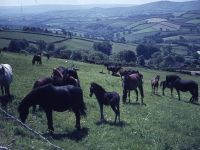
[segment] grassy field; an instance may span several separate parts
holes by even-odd
[[[38,40],[43,40],[48,43],[54,42],[60,40],[64,39],[61,37],[56,37],[45,35],[33,34],[29,33],[17,32],[11,32],[1,31],[0,33],[0,37],[15,39],[26,39],[30,41],[36,42]]]
[[[102,85],[108,91],[117,91],[122,97],[122,92],[121,81],[119,77],[114,77],[108,74],[104,66],[68,61],[67,63],[63,60],[59,59],[43,60],[43,65],[32,66],[31,61],[31,56],[26,56],[18,54],[4,53],[0,55],[0,63],[9,63],[13,67],[14,77],[14,81],[11,86],[11,93],[15,96],[15,100],[10,104],[8,106],[7,111],[13,115],[18,116],[17,107],[22,99],[32,88],[34,81],[39,78],[45,76],[50,76],[53,68],[61,65],[66,67],[75,64],[79,69],[78,74],[79,76],[84,95],[84,100],[87,107],[87,117],[81,119],[81,125],[83,129],[80,131],[76,131],[74,127],[75,123],[75,118],[73,113],[67,112],[60,113],[54,112],[53,116],[55,132],[55,136],[51,136],[44,134],[51,142],[65,149],[92,150],[96,149],[101,150],[125,150],[166,149],[196,149],[200,148],[200,110],[200,106],[187,103],[190,97],[190,93],[181,93],[181,101],[178,101],[176,93],[174,91],[174,97],[169,96],[169,89],[166,90],[166,96],[161,96],[161,91],[159,88],[159,95],[151,95],[150,80],[157,74],[161,75],[161,80],[163,80],[168,72],[163,72],[151,70],[147,70],[139,68],[135,68],[144,74],[144,90],[145,96],[144,101],[146,105],[140,105],[135,102],[135,93],[131,91],[131,104],[120,104],[121,114],[121,123],[113,126],[114,114],[109,106],[104,109],[104,113],[107,123],[99,123],[100,114],[99,113],[99,107],[95,97],[89,98],[89,87],[91,82],[94,81]],[[25,150],[34,149],[54,149],[39,139],[13,121],[7,118],[0,112],[0,145],[7,146],[11,149],[21,149]],[[28,117],[27,124],[35,130],[45,134],[47,128],[45,112],[39,112],[34,115],[31,112]],[[200,85],[200,78],[186,75],[179,75],[185,79],[191,79],[197,81]],[[103,70],[105,74],[98,73]]]
[[[2,31],[4,32],[0,32],[0,37],[6,38],[19,39],[26,39],[30,41],[44,40],[46,43],[53,42],[64,39],[61,37],[57,37],[45,35],[36,34],[26,33],[14,32],[10,32]],[[92,50],[93,48],[93,43],[96,42],[102,42],[98,40],[87,40],[75,38],[60,42],[62,43],[57,43],[56,42],[55,47],[59,47],[66,46],[67,49],[72,50],[81,50],[79,49]],[[132,45],[119,43],[112,42],[113,49],[112,52],[118,52],[122,50],[132,50],[134,51],[136,47],[136,45]],[[0,39],[0,48],[7,47],[9,44],[10,40]]]

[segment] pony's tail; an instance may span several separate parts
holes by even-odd
[[[140,86],[141,97],[144,98],[144,94],[143,85]]]

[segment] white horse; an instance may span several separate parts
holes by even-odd
[[[0,84],[2,92],[2,95],[10,95],[10,85],[12,81],[13,77],[13,74],[11,66],[8,64],[0,64]]]

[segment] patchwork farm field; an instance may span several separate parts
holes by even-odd
[[[10,41],[10,39],[25,39],[29,41],[36,42],[39,40],[43,40],[47,43],[54,43],[54,42],[63,40],[66,39],[62,36],[56,35],[57,34],[51,35],[47,35],[49,34],[44,35],[35,33],[27,33],[23,32],[1,31],[0,34],[0,48],[6,47],[9,45]],[[56,48],[65,46],[67,50],[93,50],[93,46],[94,42],[103,42],[98,40],[93,40],[81,38],[79,38],[75,37],[77,38],[68,39],[64,41],[56,43],[55,44],[55,46]],[[112,53],[118,52],[124,50],[130,50],[135,51],[136,47],[136,45],[132,44],[125,44],[112,42]]]
[[[41,133],[53,143],[65,149],[72,150],[76,149],[81,150],[95,149],[102,150],[131,150],[135,149],[142,150],[148,149],[152,150],[159,149],[200,149],[200,106],[189,103],[190,93],[181,93],[181,101],[178,101],[176,92],[174,90],[174,97],[170,96],[169,88],[165,90],[166,96],[162,96],[160,88],[158,95],[151,95],[151,91],[150,80],[158,74],[161,76],[161,80],[164,80],[166,75],[171,73],[152,70],[147,70],[140,68],[133,68],[140,71],[144,77],[144,103],[147,105],[141,105],[135,102],[135,93],[131,91],[131,103],[124,104],[120,101],[121,119],[121,123],[114,125],[114,114],[110,107],[104,107],[104,114],[107,122],[103,123],[99,122],[100,117],[98,104],[95,97],[89,97],[89,88],[91,82],[96,82],[103,86],[108,91],[117,91],[122,97],[122,92],[121,81],[119,77],[114,77],[108,74],[104,66],[71,61],[65,62],[65,60],[51,58],[48,62],[45,57],[42,66],[38,65],[32,66],[31,61],[32,56],[25,56],[21,54],[3,53],[0,56],[0,63],[9,63],[13,68],[14,80],[11,86],[11,92],[15,98],[12,103],[8,104],[7,111],[14,116],[18,117],[17,107],[23,98],[32,88],[34,81],[45,76],[50,76],[54,67],[63,66],[67,67],[74,65],[79,68],[78,74],[84,95],[84,100],[87,107],[87,117],[81,119],[82,130],[79,131],[75,130],[75,118],[73,113],[69,112],[58,113],[54,111],[53,117],[55,132],[53,136],[46,134],[47,125],[46,117],[43,111],[32,114],[31,109],[26,123],[35,130]],[[55,149],[28,131],[13,120],[0,113],[0,145],[9,147],[11,149]],[[183,78],[195,80],[200,85],[199,77],[178,74]],[[102,71],[106,74],[98,73]]]

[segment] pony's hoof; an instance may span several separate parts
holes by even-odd
[[[53,130],[49,129],[48,128],[47,133],[51,135],[54,133],[54,128]]]
[[[80,130],[81,129],[80,125],[77,125],[75,126],[77,130]]]

